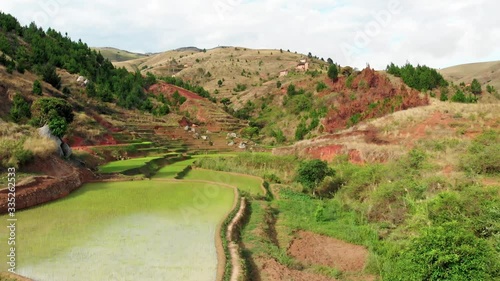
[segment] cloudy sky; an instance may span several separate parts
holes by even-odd
[[[368,63],[379,70],[392,61],[400,65],[408,61],[414,64],[418,63],[440,68],[458,64],[481,61],[500,60],[500,25],[497,20],[500,2],[495,0],[423,0],[419,1],[399,0],[376,1],[360,0],[188,0],[179,1],[163,0],[123,0],[119,1],[99,0],[18,0],[0,2],[0,10],[12,14],[20,20],[23,25],[34,21],[43,28],[51,27],[66,33],[75,40],[81,39],[91,46],[110,46],[137,52],[158,52],[186,46],[195,46],[206,49],[222,45],[290,50],[332,59],[342,65],[363,67]]]

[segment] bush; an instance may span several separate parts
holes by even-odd
[[[40,71],[44,81],[48,83],[57,89],[60,89],[61,85],[61,78],[57,75],[56,70],[56,68],[52,65],[48,64],[40,68]]]
[[[10,112],[10,116],[13,121],[17,123],[21,122],[21,121],[30,119],[32,115],[30,108],[30,104],[19,94],[16,94],[14,97],[12,106]]]
[[[31,108],[33,115],[34,119],[34,124],[37,126],[42,126],[49,123],[53,119],[59,116],[65,119],[66,123],[71,124],[69,123],[73,122],[74,116],[72,106],[66,101],[62,99],[50,97],[51,98],[41,98],[34,102]]]
[[[301,162],[297,171],[297,176],[296,181],[302,184],[306,189],[315,193],[318,186],[327,176],[334,176],[335,172],[333,169],[329,168],[327,162],[323,161],[315,159],[316,160],[305,161]]]
[[[235,88],[232,90],[235,92],[242,92],[246,90],[247,89],[247,85],[243,84],[237,84]]]
[[[283,131],[280,129],[279,129],[275,131],[274,130],[272,131],[271,136],[275,138],[276,142],[276,143],[281,144],[285,142],[286,141],[286,137],[284,135]]]
[[[263,177],[265,181],[271,182],[272,183],[281,184],[282,182],[281,180],[276,174],[272,173],[266,173]]]
[[[462,169],[469,173],[484,174],[490,174],[494,175],[500,173],[500,139],[498,131],[492,130],[485,132],[476,138],[468,148],[468,152],[461,160],[461,165]]]
[[[298,141],[303,140],[305,136],[309,133],[309,131],[306,124],[303,121],[297,126],[295,134],[295,139]]]
[[[49,127],[53,135],[61,138],[62,137],[64,136],[68,129],[68,124],[66,120],[62,117],[60,116],[56,116],[52,118],[48,124]]]
[[[33,84],[33,88],[32,90],[33,94],[40,95],[42,95],[42,86],[39,80],[35,80]]]
[[[471,233],[467,231],[457,222],[453,222],[437,226],[430,227],[424,230],[420,237],[413,240],[407,250],[403,253],[401,258],[395,263],[400,266],[394,266],[392,272],[385,278],[388,280],[455,280],[459,281],[480,280],[493,280],[493,276],[497,274],[499,269],[499,262],[491,248],[485,241],[476,237]]]
[[[319,92],[320,92],[328,88],[326,84],[323,82],[318,82],[316,87],[316,91]]]
[[[472,83],[471,84],[471,89],[472,93],[477,95],[482,93],[482,87],[478,80],[477,79],[473,79]]]
[[[338,77],[339,69],[338,71],[338,66],[335,64],[333,64],[329,66],[327,74],[330,79],[332,79],[332,81],[336,81]]]
[[[354,79],[354,77],[355,76],[351,75],[346,79],[346,87],[350,89],[352,88],[352,84]]]
[[[342,181],[340,179],[332,177],[333,176],[326,176],[317,187],[317,195],[321,196],[322,197],[329,198],[333,197],[336,192],[340,189],[342,185]]]

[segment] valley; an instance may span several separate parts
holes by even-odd
[[[0,77],[0,221],[8,221],[8,168],[16,170],[16,269],[14,274],[5,262],[0,263],[0,280],[201,280],[234,281],[316,280],[350,281],[401,280],[498,280],[500,273],[500,109],[498,62],[465,65],[439,70],[420,65],[388,65],[386,70],[336,65],[332,60],[281,49],[257,49],[229,46],[206,49],[189,47],[153,54],[139,54],[113,48],[91,48],[52,29],[45,31],[35,25],[22,26],[11,16],[0,12],[0,44]],[[8,241],[10,232],[1,226],[0,241]],[[0,242],[0,253],[9,253],[9,244]]]

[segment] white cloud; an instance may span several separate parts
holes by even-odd
[[[255,48],[281,48],[304,53],[310,52],[325,59],[329,57],[343,65],[348,64],[363,68],[367,62],[377,68],[383,68],[391,61],[401,64],[408,60],[414,63],[426,64],[437,68],[466,62],[500,59],[500,50],[495,44],[500,41],[500,27],[496,22],[496,11],[500,10],[500,3],[493,0],[449,0],[437,1],[433,0],[411,1],[396,0],[383,2],[362,0],[313,0],[309,1],[289,0],[253,0],[163,1],[159,0],[141,1],[124,0],[119,2],[102,0],[71,1],[67,0],[18,0],[0,2],[0,10],[13,14],[25,25],[35,20],[45,28],[50,26],[62,32],[67,32],[75,40],[80,38],[91,46],[111,46],[133,51],[156,52],[186,46],[197,46],[201,48],[209,48],[221,45],[231,45]],[[390,3],[399,4],[399,9],[390,9]],[[352,56],[345,56],[346,51],[352,52]]]

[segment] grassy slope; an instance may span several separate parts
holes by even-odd
[[[147,55],[138,53],[135,53],[127,51],[109,47],[103,47],[101,48],[92,48],[97,51],[98,51],[106,58],[112,62],[119,62],[136,59],[143,58],[147,57]]]
[[[440,72],[445,78],[450,80],[458,84],[462,82],[467,83],[465,84],[471,83],[474,78],[478,79],[481,84],[485,85],[489,84],[494,86],[495,88],[500,89],[500,61],[495,61],[491,62],[487,62],[466,64],[462,65],[454,66],[446,68],[440,70]]]
[[[307,56],[285,51],[281,54],[280,50],[262,49],[263,50],[230,47],[210,49],[206,52],[184,51],[170,51],[144,58],[114,64],[125,67],[130,70],[147,68],[143,70],[144,73],[148,71],[163,76],[169,76],[174,74],[178,77],[196,82],[211,92],[219,90],[218,99],[225,97],[233,98],[233,102],[237,102],[236,96],[244,102],[249,96],[267,94],[275,88],[277,80],[286,81],[296,80],[298,77],[289,77],[279,78],[279,71],[286,69],[294,69],[300,60]],[[248,90],[238,94],[233,91],[237,84],[244,84],[248,86]],[[313,59],[310,68],[318,68],[326,63]],[[175,60],[179,68],[175,72],[176,67],[172,68],[171,60]],[[219,87],[217,83],[219,79],[224,79],[223,87]],[[209,71],[211,76],[206,75]]]

